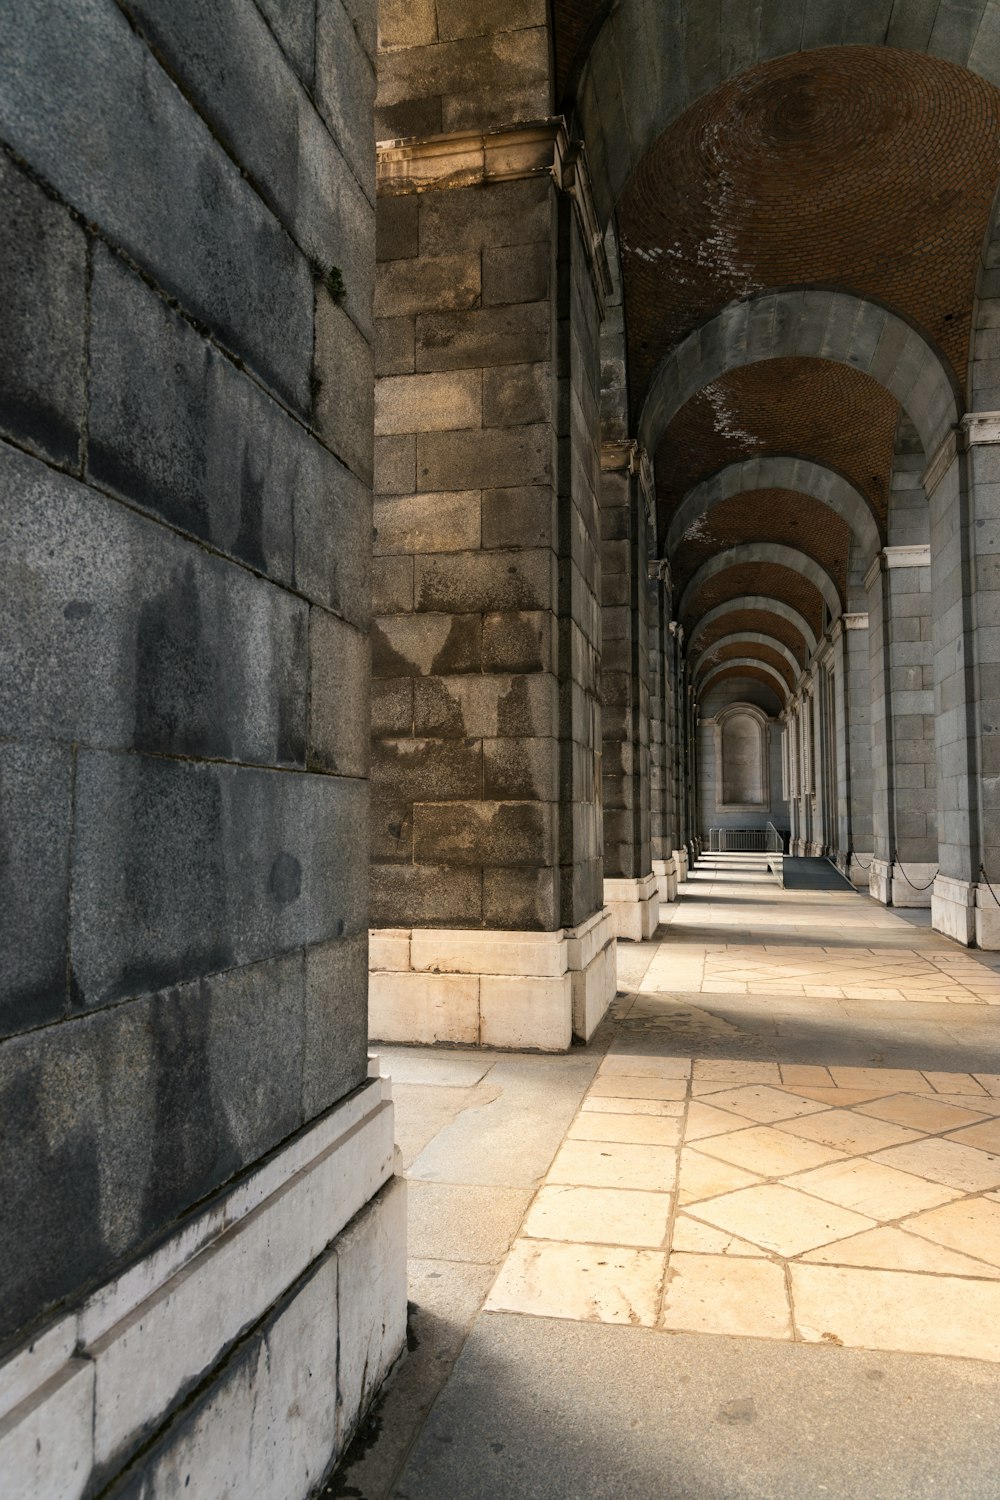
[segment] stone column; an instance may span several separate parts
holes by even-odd
[[[937,867],[937,814],[932,647],[930,547],[925,544],[886,547],[875,560],[865,579],[869,592],[872,711],[873,820],[874,848],[869,887],[872,895],[886,905],[930,906],[931,890]]]
[[[604,443],[601,454],[602,596],[602,778],[604,834],[604,901],[614,915],[616,937],[639,941],[651,937],[658,924],[659,893],[651,864],[649,710],[650,693],[648,560],[650,553],[652,479],[647,458],[634,443]]]
[[[599,328],[607,275],[584,168],[559,122],[411,141],[380,151],[377,317],[373,812],[371,1031],[383,1039],[559,1049],[590,1036],[614,992],[614,922],[602,895],[600,673]]]
[[[676,842],[672,763],[675,751],[672,723],[672,640],[670,632],[670,596],[669,577],[665,563],[652,564],[647,584],[651,627],[650,640],[650,816],[652,869],[657,881],[659,900],[668,902],[676,899],[677,873],[674,850]]]
[[[671,674],[670,688],[671,734],[673,749],[671,760],[673,805],[674,809],[673,825],[675,844],[673,855],[679,883],[686,879],[690,863],[688,846],[687,803],[687,757],[685,703],[685,681],[686,665],[683,653],[684,629],[675,619],[669,622]]]
[[[868,890],[872,855],[872,760],[870,719],[871,707],[870,669],[868,635],[869,613],[857,611],[842,616],[841,653],[844,713],[843,741],[846,763],[844,826],[840,846],[844,858],[838,858],[838,866],[857,888]]]
[[[931,566],[935,684],[935,720],[940,828],[938,847],[940,870],[934,885],[932,909],[934,927],[961,942],[991,949],[1000,949],[1000,910],[993,892],[1000,894],[1000,741],[1000,648],[997,644],[1000,615],[1000,500],[1000,412],[968,414],[931,459],[922,481],[930,503]]]

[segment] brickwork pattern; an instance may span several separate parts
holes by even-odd
[[[786,659],[778,652],[765,644],[749,641],[736,641],[714,648],[698,662],[699,675],[709,672],[715,665],[730,659],[748,657],[758,657],[779,672],[790,688],[794,688],[796,675]]]
[[[806,664],[808,654],[804,637],[792,624],[776,614],[765,610],[735,610],[696,630],[690,642],[689,653],[693,659],[720,639],[734,633],[757,633],[769,635],[779,640],[793,652],[802,667]]]
[[[725,570],[705,582],[690,602],[684,623],[686,628],[693,628],[700,616],[715,605],[746,595],[760,594],[783,602],[799,612],[819,637],[823,632],[823,600],[817,588],[800,574],[780,564],[765,563],[761,564],[741,564]]]
[[[805,552],[829,572],[836,582],[842,597],[846,597],[847,562],[850,542],[850,528],[829,507],[803,494],[781,489],[751,490],[722,502],[688,528],[671,558],[672,575],[679,595],[704,561],[731,545],[755,540],[785,544]]]
[[[844,47],[779,57],[726,82],[683,114],[645,155],[621,201],[619,211],[634,393],[639,402],[655,362],[664,350],[728,302],[777,286],[824,285],[857,291],[898,309],[934,339],[964,383],[977,262],[995,189],[1000,133],[1000,89],[950,63],[890,48]],[[878,140],[877,164],[873,171],[872,140]]]
[[[779,358],[733,370],[688,401],[671,422],[656,457],[657,495],[663,526],[688,489],[731,462],[756,454],[806,453],[809,458],[838,470],[870,501],[885,529],[889,476],[899,405],[883,386],[863,372],[827,360]]]

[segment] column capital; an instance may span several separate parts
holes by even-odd
[[[847,613],[842,618],[845,631],[858,630],[867,630],[869,627],[869,616],[868,612]]]
[[[883,555],[885,559],[885,565],[887,569],[924,567],[930,567],[930,544],[922,544],[888,546],[883,549]]]

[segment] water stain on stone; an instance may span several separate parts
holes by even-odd
[[[69,620],[76,620],[84,618],[92,612],[93,606],[91,603],[78,600],[72,600],[65,605],[63,612],[64,617]]]

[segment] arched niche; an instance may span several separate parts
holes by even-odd
[[[748,703],[736,703],[718,713],[715,726],[716,800],[718,811],[766,813],[770,810],[769,767],[769,727],[767,718],[760,709]]]

